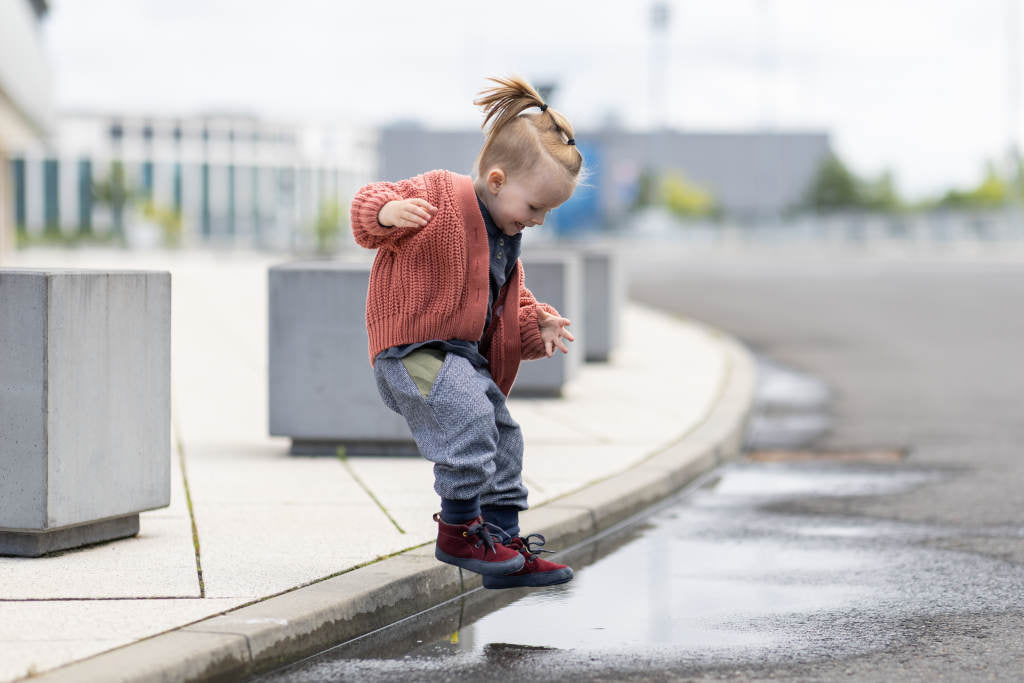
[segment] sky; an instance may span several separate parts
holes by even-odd
[[[1004,163],[1012,140],[1020,140],[1020,70],[1013,48],[1024,14],[1014,0],[663,0],[670,10],[667,26],[651,29],[651,0],[519,0],[512,2],[392,0],[371,3],[332,0],[54,0],[43,33],[53,67],[57,109],[160,114],[229,110],[300,121],[342,120],[364,125],[414,120],[435,128],[477,127],[483,118],[471,101],[492,75],[520,74],[535,83],[557,83],[552,102],[582,131],[613,121],[629,129],[664,126],[691,131],[783,130],[829,132],[834,149],[856,172],[869,177],[891,169],[901,192],[912,199],[978,182],[987,159]]]

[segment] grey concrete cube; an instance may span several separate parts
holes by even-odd
[[[562,315],[572,321],[570,330],[579,341],[567,344],[570,353],[566,354],[556,350],[553,357],[523,362],[512,391],[512,396],[557,396],[561,394],[565,384],[577,375],[582,365],[584,353],[582,342],[583,333],[586,329],[586,315],[583,304],[582,280],[583,270],[582,259],[576,252],[546,251],[529,251],[523,256],[526,278],[526,285],[539,302],[545,302],[555,307]]]
[[[269,428],[272,435],[292,437],[292,454],[335,454],[341,445],[347,454],[374,453],[417,454],[416,448],[405,420],[386,407],[379,396],[368,355],[368,339],[365,324],[365,308],[370,268],[369,264],[313,261],[278,265],[269,269]]]
[[[621,340],[621,323],[627,295],[627,285],[625,271],[621,261],[610,247],[588,246],[581,251],[584,272],[583,281],[584,318],[585,326],[580,336],[586,361],[606,362]]]
[[[138,533],[138,512],[170,505],[170,348],[171,282],[169,273],[152,272],[0,269],[0,554],[35,555]]]

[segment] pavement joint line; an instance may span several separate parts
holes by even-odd
[[[339,448],[337,454],[338,458],[344,467],[359,486],[363,489],[399,532],[403,535],[407,533],[398,523],[382,503],[373,492],[362,480],[356,473],[348,461],[343,449]]]
[[[29,602],[89,602],[112,601],[167,600],[199,600],[204,598],[195,594],[194,596],[125,596],[103,597],[79,597],[37,598],[0,598],[0,603]]]
[[[188,520],[191,525],[191,532],[193,532],[193,546],[196,550],[196,576],[199,581],[199,598],[206,598],[206,586],[203,582],[203,563],[200,557],[199,538],[199,528],[196,524],[196,512],[191,501],[191,490],[188,486],[188,474],[185,468],[185,442],[181,435],[181,427],[178,423],[177,412],[171,410],[171,428],[174,433],[174,439],[178,453],[178,465],[181,470],[181,485],[185,493],[185,504],[188,508]]]
[[[522,477],[525,483],[529,484],[530,488],[541,492],[545,491],[543,487],[531,477],[528,477],[524,474]]]
[[[205,598],[206,594],[201,563],[201,557],[199,536],[189,484],[185,461],[184,442],[176,415],[171,419],[179,458],[179,464],[181,471],[186,502],[189,513],[195,556],[197,576],[201,598]]]

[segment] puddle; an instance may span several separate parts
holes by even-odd
[[[900,471],[890,468],[881,469],[817,466],[813,464],[790,466],[774,463],[761,466],[741,464],[733,468],[714,485],[717,495],[706,500],[711,504],[728,504],[732,498],[739,497],[756,501],[805,496],[847,496],[891,494],[924,483],[942,478],[938,472]],[[815,468],[812,475],[808,468]],[[697,497],[698,505],[702,497]]]
[[[833,421],[827,410],[830,392],[826,384],[816,377],[785,366],[760,355],[757,359],[758,380],[755,390],[756,398],[746,437],[747,447],[751,450],[775,449],[803,447],[812,443],[828,432]]]
[[[757,359],[758,376],[756,390],[758,405],[768,410],[796,409],[817,410],[829,402],[830,392],[826,384],[815,376],[796,370],[760,355]]]

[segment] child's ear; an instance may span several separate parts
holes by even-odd
[[[497,194],[500,189],[506,182],[506,174],[501,168],[494,168],[489,171],[487,175],[487,184],[488,188],[493,194]]]

